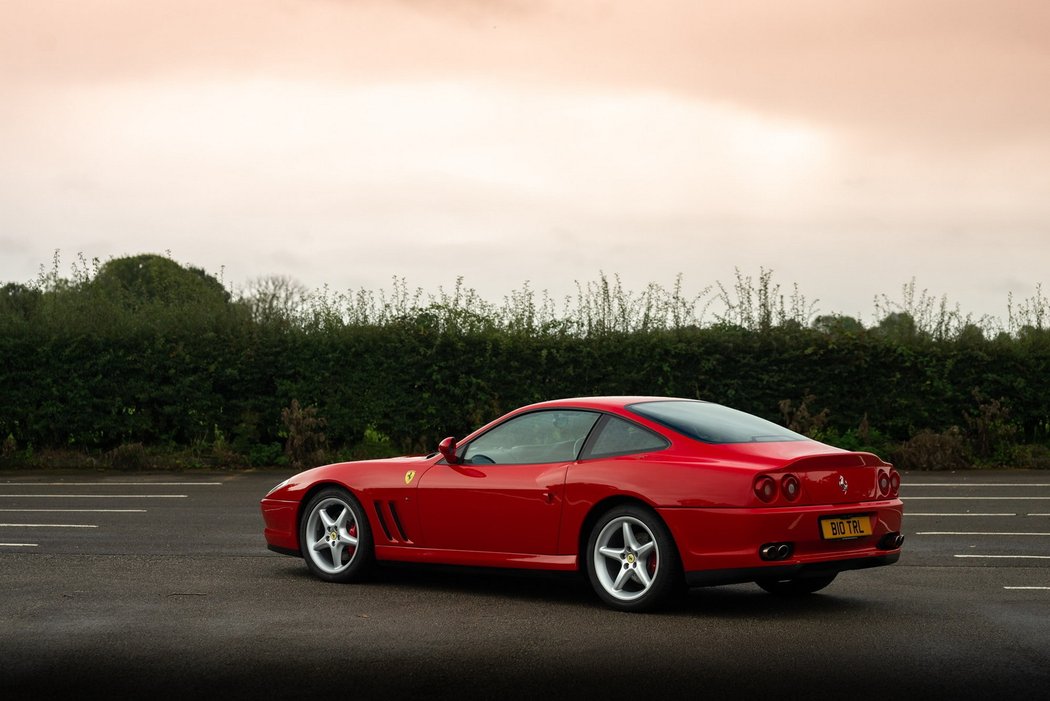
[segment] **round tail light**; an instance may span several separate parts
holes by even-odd
[[[789,474],[783,477],[781,481],[781,489],[785,497],[789,501],[796,501],[800,494],[800,483],[798,479],[795,475]]]
[[[884,496],[889,494],[891,483],[890,477],[888,473],[884,471],[879,471],[878,484],[880,494]]]
[[[899,492],[901,480],[899,473],[894,470],[891,472],[889,480],[890,480],[890,490],[892,495],[896,496]]]
[[[775,480],[768,476],[762,476],[756,480],[754,490],[757,497],[762,501],[766,503],[770,503],[776,498],[777,490],[777,486]]]

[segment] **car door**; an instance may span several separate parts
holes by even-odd
[[[438,463],[421,477],[417,489],[419,515],[426,547],[457,550],[510,553],[556,554],[567,466],[575,461],[588,434],[600,416],[597,412],[559,409],[537,411],[515,416],[493,428],[463,446],[459,452],[462,463],[454,465]]]

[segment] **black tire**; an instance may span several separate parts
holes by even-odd
[[[614,609],[631,612],[651,611],[665,604],[682,579],[679,556],[671,534],[661,519],[651,510],[639,505],[625,504],[611,509],[600,516],[590,532],[582,559],[592,586],[601,600]],[[631,534],[629,543],[627,533]]]
[[[836,574],[825,576],[782,580],[772,579],[760,579],[755,582],[763,589],[772,594],[782,596],[801,596],[811,594],[823,589],[834,581]]]
[[[311,573],[326,581],[342,583],[362,580],[369,572],[374,564],[374,545],[368,520],[359,502],[348,492],[340,488],[330,487],[320,491],[311,498],[302,512],[299,529],[301,553]]]

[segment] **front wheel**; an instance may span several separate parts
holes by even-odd
[[[319,578],[332,582],[350,582],[361,578],[369,570],[374,558],[374,547],[367,518],[357,500],[345,490],[332,487],[318,492],[309,502],[304,510],[300,525],[300,549],[309,569]]]
[[[798,596],[811,594],[825,588],[836,578],[836,573],[822,577],[800,578],[783,580],[769,579],[761,579],[755,582],[763,589],[772,594],[786,596]]]
[[[657,515],[650,510],[634,505],[623,505],[612,509],[601,516],[595,524],[589,537],[586,553],[588,577],[598,596],[608,605],[621,611],[639,611],[650,610],[666,602],[679,577],[678,555],[670,532]]]

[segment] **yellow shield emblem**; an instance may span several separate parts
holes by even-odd
[[[416,474],[415,470],[410,470],[405,474],[404,481],[407,486],[412,482]]]

